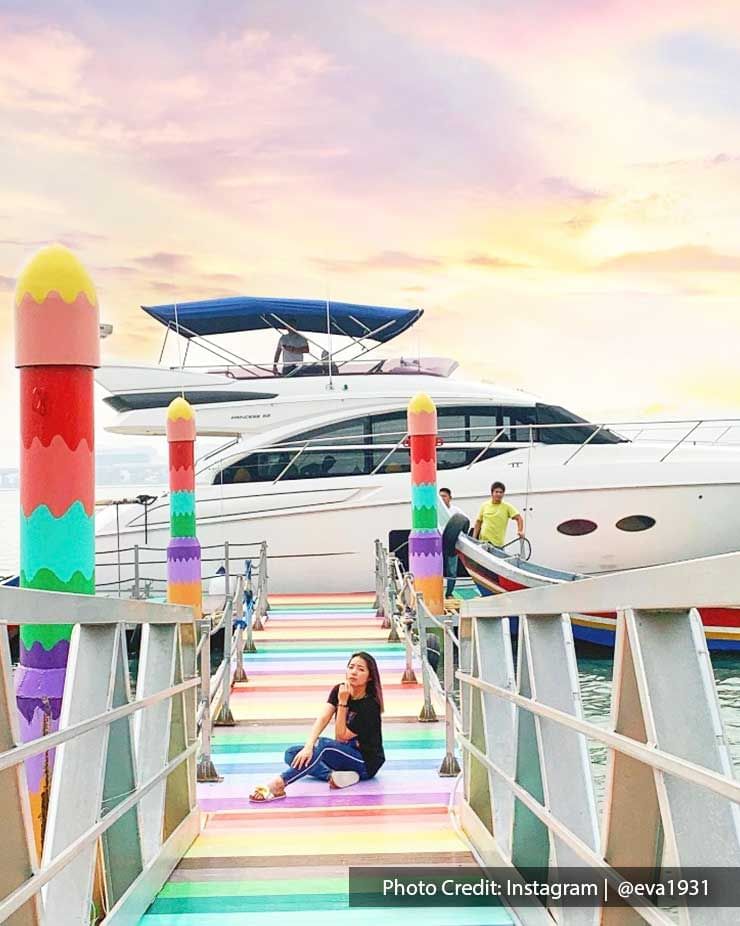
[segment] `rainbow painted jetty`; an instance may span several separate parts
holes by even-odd
[[[235,686],[230,704],[238,726],[217,732],[212,755],[224,782],[199,786],[198,799],[206,818],[205,826],[142,921],[142,926],[233,926],[238,923],[277,924],[294,918],[304,924],[365,923],[377,920],[378,912],[348,908],[347,873],[351,865],[475,865],[475,860],[449,818],[448,807],[454,782],[436,775],[445,734],[440,725],[417,724],[422,687],[400,684],[404,666],[404,645],[387,643],[388,634],[375,614],[372,595],[273,597],[268,629],[255,635],[258,652],[249,658],[249,683]],[[348,656],[356,649],[367,649],[379,661],[386,699],[384,738],[388,760],[377,778],[343,791],[331,791],[325,783],[305,779],[291,787],[287,800],[265,806],[249,804],[248,794],[282,767],[285,748],[303,739],[332,686],[342,679]],[[480,923],[479,910],[445,911],[445,924]],[[383,923],[408,922],[409,910],[383,910]],[[486,912],[486,924],[511,923],[509,915],[501,908]],[[414,914],[433,923],[434,910]]]

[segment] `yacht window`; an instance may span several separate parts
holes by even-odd
[[[497,416],[497,406],[492,406],[487,408],[476,408],[469,411],[468,416],[469,441],[487,443],[493,439],[497,432],[498,425]],[[508,440],[506,434],[501,434],[496,443],[504,442]]]
[[[580,536],[589,534],[596,530],[598,526],[595,522],[587,519],[572,519],[561,523],[557,527],[557,531],[568,536]]]
[[[616,528],[623,531],[630,532],[638,532],[647,530],[651,528],[656,524],[656,520],[650,516],[642,515],[634,515],[624,517],[615,523]]]
[[[211,390],[189,391],[183,393],[179,391],[169,391],[130,393],[103,397],[103,402],[119,413],[136,410],[146,410],[158,408],[166,408],[172,400],[182,395],[192,405],[241,402],[273,399],[277,397],[277,393],[226,390],[216,391]]]
[[[461,443],[467,440],[466,432],[467,422],[464,408],[448,407],[442,407],[437,409],[438,425],[438,432],[440,437],[444,443]]]
[[[536,407],[537,422],[541,425],[562,425],[558,427],[547,427],[539,430],[539,440],[546,444],[580,444],[587,440],[591,434],[598,431],[588,444],[608,444],[623,443],[625,439],[604,428],[600,432],[595,425],[590,424],[583,419],[561,407],[545,405],[538,403]],[[572,423],[574,427],[561,427]]]
[[[371,416],[369,420],[371,429],[373,443],[384,443],[395,444],[403,437],[407,430],[407,412],[405,410],[394,412]]]
[[[353,443],[349,438],[358,438],[357,443],[363,443],[370,432],[369,417],[357,417],[346,421],[338,422],[287,438],[280,443],[295,445],[299,445],[307,440],[314,440],[318,438],[327,438],[326,444],[336,439],[348,444]]]
[[[410,470],[410,461],[408,449],[402,447],[395,450],[391,453],[391,447],[383,449],[374,449],[372,452],[372,466],[369,472],[373,472],[377,467],[379,473],[408,473]]]
[[[408,473],[410,469],[409,449],[403,446],[395,448],[391,445],[380,448],[344,447],[340,445],[319,450],[305,450],[299,454],[300,444],[296,443],[290,449],[259,451],[248,455],[224,468],[214,479],[214,484],[233,484],[263,482],[303,479],[372,474],[376,469],[380,473]],[[438,470],[457,469],[472,463],[480,453],[479,449],[441,446],[437,451]],[[478,462],[508,452],[506,447],[493,446],[486,451]]]
[[[458,468],[466,465],[469,461],[469,452],[463,448],[448,448],[441,446],[437,452],[437,470],[442,470]]]
[[[497,425],[505,429],[499,440],[506,440],[526,443],[532,440],[538,440],[537,430],[534,426],[537,422],[536,408],[521,406],[504,406],[500,409]]]

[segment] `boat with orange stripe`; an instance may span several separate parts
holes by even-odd
[[[460,559],[482,595],[496,594],[540,586],[577,581],[588,577],[582,574],[552,569],[529,561],[520,553],[513,556],[488,544],[479,542],[461,532],[457,539],[456,549]],[[740,651],[740,609],[724,607],[701,607],[699,611],[710,651]],[[571,614],[574,639],[613,648],[616,628],[616,613]]]

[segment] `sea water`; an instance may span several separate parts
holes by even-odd
[[[591,648],[587,650],[578,649],[578,663],[585,717],[604,726],[608,723],[612,684],[613,662],[610,651]],[[712,661],[722,714],[736,769],[740,772],[740,656],[720,654],[712,654]],[[0,576],[16,573],[18,567],[19,499],[17,490],[0,489]],[[606,749],[594,745],[591,749],[592,763],[598,790],[602,795],[606,766]],[[134,495],[143,489],[121,486],[105,488],[105,496],[114,498]],[[152,486],[145,489],[152,493]],[[370,543],[367,555],[371,555]]]

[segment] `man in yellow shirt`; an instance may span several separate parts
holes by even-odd
[[[473,534],[474,538],[484,541],[498,547],[504,547],[507,526],[510,519],[516,520],[519,538],[524,538],[524,521],[518,510],[508,503],[503,501],[505,487],[503,483],[496,481],[491,486],[491,500],[482,505],[476,521]]]

